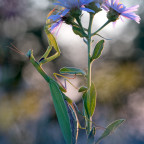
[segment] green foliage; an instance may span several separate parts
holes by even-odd
[[[101,140],[109,135],[117,128],[119,127],[117,126],[119,126],[126,120],[122,119],[118,119],[120,120],[117,120],[113,122],[107,126],[104,132],[101,136],[96,142],[96,144],[98,144]]]
[[[76,144],[77,143],[78,129],[79,124],[78,120],[77,115],[74,108],[72,103],[70,101],[70,103],[66,100],[65,102],[67,107],[70,120],[70,123],[72,135],[72,144]]]
[[[71,74],[82,75],[86,75],[86,73],[82,70],[77,68],[71,67],[64,67],[60,69],[60,73],[63,74]]]
[[[93,54],[90,60],[91,62],[96,59],[99,58],[104,47],[104,40],[100,40],[102,41],[99,41],[96,45],[94,49]]]
[[[83,86],[79,88],[78,92],[86,92],[88,88],[85,86]]]
[[[89,119],[92,115],[93,116],[95,110],[96,104],[96,92],[95,87],[93,81],[90,88],[90,90],[89,90],[83,94],[84,107],[85,107],[86,114],[88,117]]]
[[[75,25],[72,27],[74,33],[77,35],[79,35],[81,37],[86,37],[87,36],[80,27],[79,27]]]
[[[88,137],[88,142],[86,143],[91,144],[95,144],[95,142],[94,137],[96,133],[96,129],[97,128],[93,127]]]
[[[59,85],[59,89],[63,92],[65,93],[66,91],[66,89]]]
[[[63,135],[67,144],[72,144],[72,134],[70,125],[70,121],[66,105],[65,104],[63,95],[64,95],[60,90],[57,84],[54,80],[51,79],[49,83],[51,93],[53,100],[53,104],[54,102],[55,109],[58,119]]]

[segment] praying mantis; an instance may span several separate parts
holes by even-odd
[[[50,90],[52,97],[55,109],[58,119],[63,135],[65,140],[67,144],[75,144],[77,140],[78,133],[78,129],[81,127],[78,120],[77,116],[72,100],[65,95],[64,92],[66,92],[66,88],[62,85],[58,79],[57,76],[61,76],[65,78],[67,78],[66,77],[56,73],[54,73],[55,78],[59,81],[58,82],[56,82],[54,79],[47,75],[45,71],[43,70],[42,65],[55,59],[59,56],[60,56],[60,52],[61,53],[54,36],[53,36],[49,30],[49,22],[47,19],[46,24],[46,25],[44,28],[46,34],[48,38],[48,41],[49,45],[46,51],[43,56],[38,60],[40,61],[36,61],[33,55],[33,50],[29,50],[26,55],[29,59],[30,61],[36,69],[43,77],[47,82],[49,84]],[[20,51],[12,44],[10,45],[13,47],[8,47],[20,54],[25,55]],[[55,54],[49,57],[48,56],[52,49],[53,49],[57,52]],[[69,83],[71,82],[67,80]],[[59,82],[60,84],[60,85],[57,83]],[[48,13],[51,14],[51,13],[52,12]]]
[[[60,126],[66,142],[68,144],[75,144],[76,142],[77,136],[78,130],[77,132],[78,126],[78,121],[76,113],[73,108],[72,102],[61,90],[61,88],[59,84],[49,76],[46,74],[42,68],[42,64],[43,64],[52,60],[56,58],[60,55],[60,51],[58,46],[53,35],[48,31],[47,26],[45,27],[45,31],[47,35],[49,44],[48,48],[45,53],[42,57],[38,62],[36,61],[33,55],[33,51],[31,50],[28,51],[27,56],[28,56],[30,61],[37,70],[44,78],[48,83],[50,88],[51,93],[56,112]],[[56,51],[56,53],[52,56],[47,58],[48,55],[52,49],[53,47]],[[74,124],[72,125],[71,126],[71,121]]]
[[[46,22],[45,31],[48,38],[48,41],[49,45],[46,51],[39,61],[36,61],[33,55],[33,51],[31,50],[28,51],[27,55],[30,61],[37,70],[43,77],[48,83],[50,88],[51,93],[53,100],[54,105],[58,119],[63,135],[65,140],[67,144],[75,144],[77,139],[78,133],[79,122],[78,121],[77,115],[74,108],[72,100],[65,95],[64,92],[65,91],[64,87],[60,86],[56,81],[46,74],[42,67],[42,65],[57,58],[60,54],[60,50],[58,46],[54,36],[52,35],[48,29],[49,29],[48,20]],[[55,49],[56,53],[53,55],[49,57],[48,56],[50,52],[53,48]],[[56,78],[56,76],[58,74],[54,74]]]

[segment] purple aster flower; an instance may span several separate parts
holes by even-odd
[[[61,27],[63,22],[62,19],[58,20],[56,23],[52,24],[52,26],[50,28],[51,33],[54,33],[58,28],[57,34],[58,32]]]
[[[64,8],[56,13],[58,14],[52,15],[51,15],[47,18],[50,19],[52,22],[53,20],[53,23],[50,28],[50,30],[52,33],[58,28],[60,28],[62,23],[64,22],[68,24],[72,24],[73,19],[70,13],[71,12],[77,13],[77,11],[79,16],[79,9],[80,11],[83,10],[89,12],[93,12],[94,14],[94,11],[90,9],[85,7],[85,5],[87,5],[95,0],[58,0],[58,3],[53,3],[56,5],[62,6]]]
[[[86,4],[86,8],[88,8],[96,12],[95,13],[95,14],[101,11],[102,9],[100,8],[104,8],[101,6],[103,6],[103,2],[104,4],[106,0],[93,0],[92,2],[87,5]]]
[[[97,7],[98,8],[102,7],[100,6],[107,0],[94,0],[95,4]]]
[[[68,24],[72,24],[73,22],[74,17],[73,19],[72,17],[69,13],[65,15],[63,15],[63,9],[59,11],[58,10],[56,14],[52,14],[53,11],[54,13],[55,9],[53,9],[50,13],[49,15],[51,16],[48,16],[49,24],[51,25],[49,29],[53,34],[57,29],[57,34],[63,22],[67,23]]]
[[[128,8],[122,4],[118,2],[120,1],[118,0],[106,0],[103,5],[103,8],[107,11],[109,11],[108,17],[111,21],[115,21],[120,17],[122,20],[121,16],[122,16],[129,19],[136,21],[138,23],[140,23],[141,18],[133,12],[136,11],[137,11],[139,6],[140,5],[133,6]],[[115,19],[112,18],[112,16],[114,17],[115,15]]]
[[[83,10],[89,12],[94,12],[94,11],[88,8],[85,8],[84,5],[88,5],[90,3],[94,1],[95,0],[57,0],[60,2],[56,3],[55,4],[55,5],[59,5],[63,7],[65,7],[65,9],[62,14],[63,16],[67,14],[69,11],[77,9]]]
[[[48,14],[51,16],[48,16],[49,22],[51,26],[50,25],[49,30],[53,33],[54,33],[56,29],[61,29],[60,28],[63,22],[62,18],[63,18],[61,15],[61,11],[58,12],[58,13],[54,15],[55,14],[50,14],[56,10],[54,9]],[[58,31],[59,31],[60,30],[58,30]]]

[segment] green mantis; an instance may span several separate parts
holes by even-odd
[[[49,85],[55,108],[59,123],[64,137],[67,144],[75,144],[76,142],[78,131],[78,121],[76,113],[72,104],[72,102],[61,90],[61,86],[53,79],[45,73],[42,67],[43,64],[47,62],[51,61],[56,58],[60,55],[60,50],[53,35],[52,35],[48,29],[49,27],[47,24],[45,27],[45,31],[47,35],[49,44],[48,48],[44,54],[40,59],[39,61],[36,61],[33,55],[33,51],[31,50],[28,51],[27,55],[30,61],[37,70],[43,77],[48,83]],[[54,48],[56,52],[55,54],[49,57],[48,56],[53,47]]]
[[[42,57],[41,56],[40,60],[36,61],[33,55],[33,50],[29,50],[26,55],[29,59],[30,61],[36,69],[43,77],[47,82],[49,84],[50,90],[52,97],[55,109],[58,119],[63,135],[65,140],[67,144],[75,144],[77,140],[78,133],[79,123],[77,116],[72,100],[65,95],[64,92],[66,92],[66,91],[65,87],[61,84],[57,76],[61,76],[65,78],[68,78],[59,74],[54,73],[54,77],[57,79],[60,84],[60,85],[52,78],[46,74],[47,73],[43,70],[42,65],[57,58],[60,54],[60,50],[58,46],[54,36],[52,35],[48,29],[49,29],[49,24],[48,26],[49,21],[47,20],[46,22],[45,31],[48,38],[48,41],[49,45],[46,51]],[[18,50],[13,44],[10,45],[13,46],[8,48],[10,48],[18,53],[22,54],[23,56],[23,53]],[[56,53],[53,55],[49,57],[48,56],[52,49],[55,49]],[[70,81],[67,80],[69,83],[73,85]]]

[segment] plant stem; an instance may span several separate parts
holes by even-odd
[[[91,46],[91,40],[92,34],[91,36],[92,24],[94,15],[92,14],[90,14],[90,18],[88,32],[88,40],[87,38],[88,42],[88,68],[87,81],[87,85],[89,90],[91,86],[91,64],[90,60],[91,56],[90,54]],[[88,118],[90,119],[85,119],[86,122],[87,134],[89,134],[91,130],[92,124],[91,120],[92,122],[92,117]],[[90,93],[88,93],[89,98],[90,97]]]
[[[76,16],[76,20],[81,29],[86,36],[88,34],[86,34],[84,29],[79,18],[77,17]]]
[[[95,32],[91,35],[94,36],[95,35],[107,25],[112,21],[108,20],[106,23]]]

